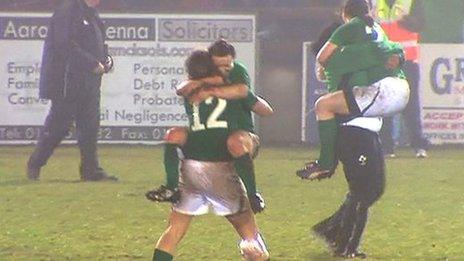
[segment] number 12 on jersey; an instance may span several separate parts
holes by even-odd
[[[199,104],[192,104],[193,111],[192,116],[193,114],[193,123],[191,127],[191,131],[199,131],[207,129],[218,128],[228,128],[228,124],[227,121],[223,121],[217,120],[225,110],[227,105],[227,101],[223,99],[217,99],[218,101],[215,108],[213,110],[209,115],[205,124],[201,122]],[[205,104],[209,105],[213,103],[213,99],[214,98],[210,97],[205,100]]]

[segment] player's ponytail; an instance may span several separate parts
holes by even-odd
[[[367,0],[347,0],[344,5],[343,7],[343,11],[346,16],[351,17],[357,17],[363,20],[368,26],[372,27],[374,24],[374,20],[370,14],[370,6]]]

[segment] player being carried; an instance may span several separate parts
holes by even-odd
[[[271,115],[273,110],[266,100],[260,97],[256,96],[250,88],[250,78],[244,65],[235,60],[235,50],[233,46],[221,39],[213,43],[208,49],[208,53],[198,51],[187,60],[186,64],[189,80],[180,84],[177,91],[178,94],[190,99],[193,103],[198,104],[202,101],[211,97],[226,99],[238,100],[240,106],[233,113],[236,121],[229,129],[229,135],[227,141],[227,149],[234,159],[234,167],[245,185],[252,209],[257,214],[265,208],[264,200],[256,189],[254,165],[252,159],[256,156],[259,145],[259,138],[254,132],[254,127],[251,110],[261,116]],[[175,127],[170,129],[165,136],[165,143],[164,161],[167,184],[146,193],[148,199],[161,202],[178,200],[179,194],[177,190],[179,172],[178,167],[179,160],[177,148],[183,148],[190,136],[195,135],[194,131],[205,128],[217,128],[217,123],[213,117],[207,120],[206,125],[198,123],[189,130],[183,127]],[[202,144],[197,144],[199,150]],[[195,115],[199,113],[194,111]]]
[[[344,6],[342,14],[345,24],[337,28],[319,52],[317,58],[319,66],[317,70],[318,78],[327,81],[329,93],[321,97],[316,101],[315,110],[318,123],[320,143],[321,147],[319,159],[308,164],[302,169],[297,171],[297,175],[303,178],[312,180],[329,177],[333,174],[337,163],[335,155],[337,132],[337,123],[336,116],[349,116],[354,118],[359,116],[370,117],[382,117],[395,114],[404,109],[409,99],[409,86],[401,69],[396,66],[398,58],[403,56],[401,47],[397,44],[389,41],[382,29],[369,15],[369,6],[365,0],[347,0]]]

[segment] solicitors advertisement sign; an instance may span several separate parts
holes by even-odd
[[[236,47],[238,60],[245,63],[254,84],[255,68],[255,18],[251,15],[230,15],[142,14],[101,14],[106,26],[106,42],[109,46],[109,52],[114,59],[115,66],[111,72],[103,77],[101,107],[101,126],[98,140],[102,143],[133,143],[156,144],[160,142],[167,129],[172,126],[182,126],[187,124],[187,117],[184,112],[183,99],[175,95],[175,86],[186,77],[184,61],[193,50],[206,47],[212,42],[219,38],[227,39]],[[39,135],[50,105],[50,101],[38,99],[38,90],[43,42],[47,34],[48,21],[51,14],[34,14],[0,13],[0,144],[25,144],[35,142]],[[76,134],[72,127],[67,140],[74,141]]]
[[[424,135],[434,144],[457,143],[464,143],[464,44],[421,44],[421,58],[420,62],[421,70],[421,81],[420,88],[422,107],[422,119]]]

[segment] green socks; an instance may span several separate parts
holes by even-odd
[[[165,144],[164,151],[164,164],[166,176],[166,186],[170,189],[172,190],[178,187],[179,173],[179,167],[178,169],[179,162],[179,158],[177,152],[177,145],[171,144]]]
[[[169,261],[173,260],[173,256],[170,254],[164,251],[157,249],[155,249],[153,257],[153,261]]]
[[[318,122],[319,133],[320,143],[320,154],[318,162],[320,166],[324,169],[329,170],[334,167],[335,159],[335,153],[337,136],[338,130],[338,126],[337,122],[335,118],[332,119],[319,121]]]
[[[239,157],[234,160],[234,163],[235,169],[244,184],[247,191],[247,195],[254,195],[256,192],[256,188],[255,175],[253,162],[249,153],[244,155]]]

